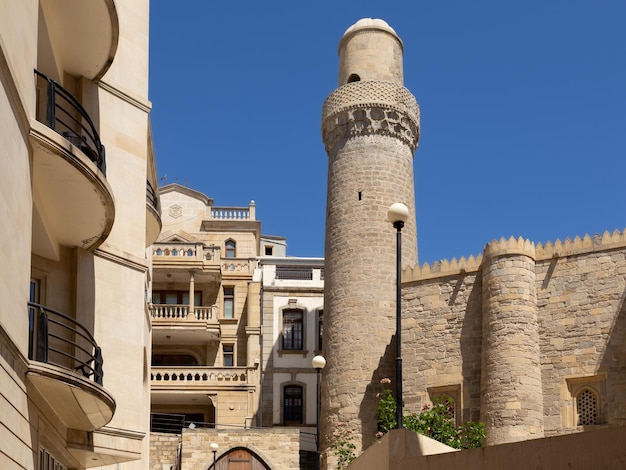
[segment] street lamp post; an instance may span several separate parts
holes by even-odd
[[[326,361],[324,357],[320,355],[316,355],[312,360],[312,366],[316,369],[317,373],[317,417],[316,424],[317,422],[316,443],[316,466],[317,470],[320,470],[321,466],[320,439],[320,432],[321,410],[321,370],[326,366]]]
[[[213,442],[210,445],[211,450],[213,453],[213,470],[215,470],[216,466],[216,454],[219,448],[219,446],[217,443]]]
[[[397,429],[403,428],[403,419],[402,366],[401,343],[401,277],[402,273],[401,268],[401,231],[408,217],[409,213],[407,206],[401,203],[393,203],[388,210],[388,218],[397,232],[396,235],[396,342],[397,346],[396,367],[396,415]]]

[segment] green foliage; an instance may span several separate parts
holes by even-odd
[[[433,406],[425,406],[421,413],[413,413],[403,417],[403,423],[405,428],[412,430],[436,440],[456,449],[467,449],[481,447],[486,434],[483,423],[477,423],[469,421],[460,426],[456,426],[454,422],[454,403],[450,397],[441,397],[434,400]],[[377,419],[379,431],[376,436],[381,438],[383,434],[396,427],[396,407],[395,400],[390,390],[386,389],[379,396],[380,400],[377,409]]]
[[[377,418],[378,430],[383,434],[396,427],[396,403],[390,389],[385,389],[379,396],[379,402],[377,406]]]
[[[337,428],[333,433],[333,441],[331,448],[337,457],[338,461],[337,469],[345,469],[356,457],[355,453],[356,447],[352,441],[353,437],[352,430],[346,428],[344,424],[338,421]]]

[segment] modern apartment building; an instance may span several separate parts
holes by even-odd
[[[148,81],[148,0],[105,0],[75,1],[27,0],[2,3],[0,19],[0,143],[2,167],[0,174],[0,240],[5,248],[0,287],[3,301],[0,310],[0,468],[15,469],[81,469],[118,463],[121,470],[148,467],[150,319],[144,294],[149,285],[149,261],[146,248],[157,238],[161,225],[149,120]]]

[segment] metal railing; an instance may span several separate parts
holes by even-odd
[[[29,319],[29,359],[51,364],[71,370],[93,380],[96,384],[103,385],[103,363],[102,352],[91,333],[82,325],[71,317],[47,307],[29,301],[28,305]]]
[[[152,185],[149,180],[147,180],[146,193],[146,202],[158,213],[160,212],[159,207],[159,199],[157,193]]]
[[[286,266],[276,265],[276,279],[283,280],[313,280],[313,268],[309,267],[290,266]]]
[[[62,136],[81,150],[89,159],[95,163],[102,173],[106,174],[106,168],[105,149],[101,142],[95,127],[89,115],[78,100],[66,89],[51,78],[40,72],[35,70],[37,85],[37,120],[41,122]],[[45,102],[45,112],[42,111]]]

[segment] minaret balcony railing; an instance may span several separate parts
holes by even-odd
[[[79,101],[66,89],[51,78],[40,72],[35,70],[37,85],[37,111],[36,119],[50,128],[81,150],[98,168],[102,173],[106,174],[105,148],[102,143],[91,118]]]
[[[80,323],[67,315],[47,307],[29,301],[29,359],[67,369],[91,380],[102,387],[103,383],[103,359],[101,350],[91,333]]]

